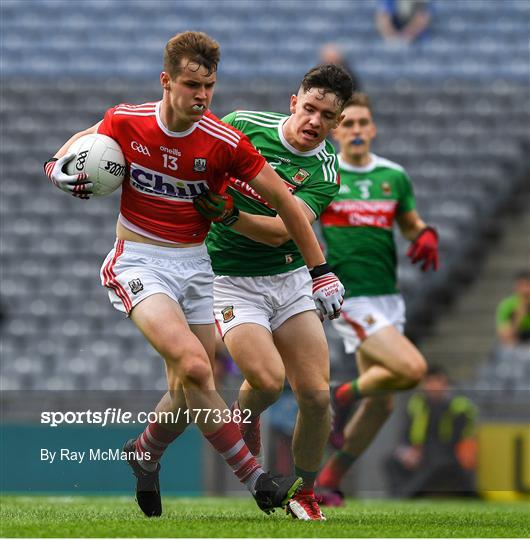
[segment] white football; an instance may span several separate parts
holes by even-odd
[[[113,192],[122,184],[126,171],[126,163],[122,150],[115,140],[103,134],[89,134],[77,139],[68,149],[68,153],[75,153],[76,157],[66,165],[65,172],[70,175],[85,172],[93,184],[92,192],[94,197],[103,197]]]

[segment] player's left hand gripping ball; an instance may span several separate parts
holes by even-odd
[[[326,262],[313,268],[310,272],[313,282],[313,298],[318,309],[323,318],[335,319],[339,317],[345,291],[345,288]]]
[[[431,266],[434,271],[438,270],[439,265],[438,244],[438,234],[435,228],[428,226],[421,231],[411,245],[406,255],[411,258],[412,265],[422,261],[423,263],[421,267],[422,271],[426,272]]]
[[[70,194],[75,197],[83,199],[89,199],[92,193],[93,183],[89,181],[87,174],[83,172],[72,175],[66,173],[62,170],[70,161],[76,157],[76,153],[69,153],[58,159],[53,157],[44,164],[45,173],[54,185],[63,191]]]
[[[209,190],[195,198],[193,204],[197,211],[207,219],[216,222],[221,222],[224,224],[229,226],[234,224],[238,217],[239,211],[234,205],[233,198],[228,194],[217,194]]]

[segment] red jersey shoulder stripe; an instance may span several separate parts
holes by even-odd
[[[223,123],[219,120],[204,116],[200,121],[207,125],[211,129],[218,132],[231,139],[238,143],[241,137],[236,131],[228,127]]]
[[[156,106],[156,102],[155,102],[138,105],[124,104],[119,104],[115,109],[114,114],[117,115],[146,116],[150,116],[155,114]]]
[[[155,111],[149,112],[135,112],[123,110],[116,110],[113,115],[120,115],[141,116],[155,116]]]
[[[203,120],[199,121],[197,125],[198,129],[199,129],[205,132],[215,138],[222,140],[227,143],[231,146],[235,148],[237,147],[238,143],[234,141],[234,140],[227,137],[218,132],[212,130],[208,128],[210,127],[201,121]]]
[[[135,104],[121,103],[117,105],[117,108],[126,108],[130,109],[147,108],[155,108],[158,102],[146,102],[148,103],[139,104]]]

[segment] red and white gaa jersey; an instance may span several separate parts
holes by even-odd
[[[171,132],[160,120],[160,101],[139,105],[121,104],[108,110],[98,129],[98,133],[105,134],[118,142],[124,154],[128,166],[127,175],[123,182],[120,209],[120,220],[124,226],[146,237],[167,242],[184,243],[196,243],[204,240],[211,224],[197,212],[193,205],[194,198],[208,189],[217,193],[224,192],[227,175],[249,181],[256,177],[264,165],[265,160],[252,145],[246,136],[234,128],[222,122],[209,111],[185,132]]]

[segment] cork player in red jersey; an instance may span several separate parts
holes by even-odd
[[[138,105],[122,104],[108,110],[102,121],[70,138],[45,165],[45,171],[56,187],[77,197],[90,198],[92,184],[85,174],[70,176],[62,168],[75,156],[66,152],[74,141],[85,134],[100,133],[113,137],[120,145],[126,158],[128,173],[123,183],[120,210],[116,231],[117,241],[101,267],[101,279],[115,308],[127,314],[165,361],[169,389],[155,409],[160,412],[194,409],[224,411],[229,408],[215,390],[211,364],[214,355],[215,333],[213,310],[213,274],[204,242],[210,223],[193,206],[193,199],[207,190],[222,194],[226,174],[244,179],[277,210],[312,272],[314,295],[326,308],[331,317],[340,313],[343,288],[328,266],[310,226],[299,206],[278,177],[244,135],[222,122],[209,112],[220,54],[219,44],[201,32],[184,32],[169,39],[164,52],[164,69],[159,77],[163,91],[162,100]],[[260,508],[266,512],[285,506],[302,480],[295,476],[283,477],[265,473],[243,442],[238,427],[229,415],[204,414],[193,419],[203,434],[254,496]],[[162,512],[159,483],[160,458],[168,445],[185,430],[189,416],[182,414],[178,423],[151,422],[138,438],[127,441],[124,447],[131,457],[128,461],[137,479],[136,492],[137,502],[147,516],[159,516]]]

